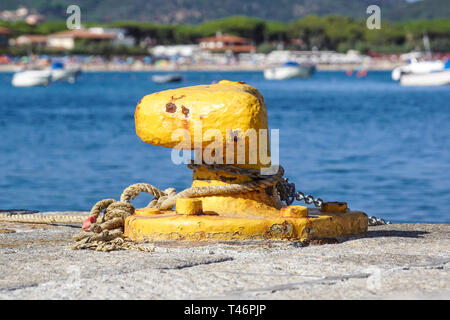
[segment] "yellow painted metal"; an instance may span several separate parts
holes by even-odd
[[[308,208],[304,206],[300,206],[296,205],[295,206],[291,206],[283,207],[280,209],[281,216],[284,217],[307,217],[308,213]]]
[[[206,135],[208,130],[219,130],[224,144],[223,157],[223,163],[226,163],[227,129],[236,132],[240,128],[242,135],[249,129],[259,130],[268,128],[267,112],[264,99],[257,89],[242,82],[234,82],[223,80],[216,84],[195,86],[164,91],[151,94],[144,97],[136,107],[135,115],[136,131],[138,136],[145,142],[159,146],[189,149],[197,149],[203,152],[209,144],[214,142],[214,137]],[[210,196],[201,198],[204,211],[213,211],[219,214],[225,214],[235,216],[247,215],[252,216],[279,216],[279,210],[282,205],[273,187],[268,189],[229,196]],[[247,182],[251,179],[244,175],[237,175],[224,172],[211,172],[204,168],[194,168],[192,187],[199,187]],[[244,168],[260,168],[270,166],[270,162],[262,164],[259,157],[259,149],[255,150],[249,147],[249,139],[238,135],[244,142],[246,164],[238,165]],[[191,144],[179,146],[182,136],[174,141],[173,134],[178,129],[184,129],[189,133]],[[237,162],[237,154],[238,142],[233,139],[230,143],[235,151],[233,155],[233,164]],[[255,152],[258,156],[255,164],[247,164]],[[258,147],[260,138],[257,133],[256,138]]]
[[[234,82],[223,80],[216,84],[195,86],[168,90],[147,95],[138,103],[135,112],[136,133],[143,141],[154,145],[182,149],[199,149],[204,150],[207,146],[221,138],[225,146],[229,129],[238,134],[237,129],[241,131],[240,137],[250,129],[256,130],[268,128],[266,105],[262,96],[257,89],[242,82]],[[255,164],[251,164],[247,161],[241,166],[249,168],[259,168],[263,166],[270,166],[270,164],[261,163],[256,151],[257,160]],[[180,134],[179,138],[175,134],[180,129],[185,129],[190,135],[190,143],[181,143],[184,137]],[[250,160],[250,148],[246,148],[245,160]],[[217,129],[221,136],[217,137],[212,134]],[[223,163],[226,163],[226,149],[223,153]],[[237,148],[237,142],[233,139],[230,143]],[[255,137],[259,142],[259,134]],[[248,146],[248,138],[246,138],[246,146]]]
[[[324,212],[338,212],[343,213],[347,211],[348,211],[347,203],[345,202],[327,202],[323,203],[321,211]]]
[[[162,213],[159,209],[155,208],[145,208],[145,210],[136,210],[135,213],[136,216],[146,216],[160,214]]]
[[[201,197],[204,211],[212,211],[221,215],[236,216],[255,216],[278,217],[280,214],[279,210],[282,206],[274,186],[256,191],[239,194]],[[228,173],[224,171],[212,172],[203,167],[194,169],[192,187],[202,187],[235,183],[237,184],[247,182],[251,180],[248,176]]]
[[[202,214],[202,202],[200,199],[192,198],[180,198],[176,200],[176,210],[177,214],[184,215],[198,215]]]
[[[345,203],[326,203],[322,211],[301,206],[282,207],[275,186],[269,188],[239,194],[210,196],[187,199],[177,199],[176,211],[160,211],[148,208],[137,209],[136,214],[127,218],[125,224],[125,235],[135,241],[150,240],[231,240],[264,239],[301,240],[364,233],[367,229],[368,219],[364,213],[357,211],[350,211]],[[245,143],[245,164],[237,164],[243,168],[261,168],[271,166],[270,162],[260,159],[259,150],[250,148],[248,136],[242,135],[249,129],[259,130],[268,128],[267,112],[264,100],[258,90],[242,82],[223,81],[215,84],[189,87],[169,90],[148,95],[143,98],[136,107],[135,118],[137,135],[144,141],[151,144],[172,148],[194,150],[204,155],[209,145],[216,142],[219,137],[223,143],[223,151],[218,157],[224,164],[237,163],[238,156],[237,151],[238,143]],[[204,167],[194,168],[192,187],[202,187],[229,184],[240,184],[252,180],[248,176],[221,171],[213,172]],[[241,130],[236,139],[229,139],[229,134],[237,129]],[[190,140],[186,143],[186,136],[182,134],[174,135],[179,128],[189,135]],[[258,149],[262,139],[267,139],[256,134]],[[233,153],[227,155],[226,148],[232,146]],[[208,134],[208,130],[216,130],[214,135]],[[256,162],[248,163],[256,154]],[[266,153],[270,157],[270,149]]]
[[[308,217],[230,217],[213,214],[195,215],[179,215],[171,211],[167,211],[162,214],[144,217],[131,216],[127,218],[125,224],[126,236],[136,241],[177,240],[201,241],[206,240],[266,240],[270,239],[277,240],[305,240],[327,238],[363,233],[367,231],[367,217],[364,213],[356,211],[350,211],[346,213],[330,213],[324,214],[315,209],[309,209]]]

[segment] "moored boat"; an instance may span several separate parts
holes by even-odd
[[[419,61],[415,59],[410,60],[408,65],[400,66],[393,69],[391,76],[394,81],[399,81],[403,75],[414,75],[427,74],[431,72],[440,71],[444,69],[444,63],[439,60],[431,60]]]
[[[407,65],[401,66],[394,68],[391,74],[391,78],[395,81],[399,81],[405,75],[423,75],[438,71],[442,71],[445,67],[443,62],[439,60],[432,60],[432,55],[430,46],[430,42],[427,34],[424,34],[423,38],[423,42],[426,54],[426,59],[422,60],[418,60],[423,54],[420,52],[413,52],[406,55],[410,57]],[[422,77],[410,77],[410,79],[419,79]],[[434,76],[430,77],[424,77],[430,79],[435,78]]]
[[[402,74],[400,78],[400,84],[404,86],[433,86],[450,85],[450,60],[447,60],[443,66],[442,70],[433,71],[425,73],[418,73]]]
[[[165,74],[161,75],[153,75],[152,77],[152,81],[156,83],[162,83],[179,82],[183,80],[182,76],[178,74]]]
[[[81,72],[80,69],[74,68],[66,68],[63,63],[59,62],[55,62],[52,64],[51,71],[51,80],[55,82],[58,81],[65,82],[74,83]]]
[[[446,70],[432,72],[424,74],[410,74],[402,75],[400,79],[400,84],[404,86],[433,86],[450,85],[450,69],[444,69]]]
[[[295,62],[287,62],[282,65],[270,67],[264,70],[264,75],[265,79],[270,80],[279,80],[295,78],[306,78],[312,75],[316,68],[312,65],[301,65]]]
[[[44,86],[48,86],[51,81],[51,72],[47,70],[26,70],[17,72],[13,76],[12,81],[12,85],[18,87]]]

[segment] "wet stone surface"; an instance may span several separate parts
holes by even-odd
[[[181,242],[155,243],[155,252],[117,251],[106,253],[87,250],[75,251],[70,249],[72,235],[79,233],[79,226],[12,223],[0,222],[0,299],[224,299],[378,299],[401,298],[424,299],[450,299],[450,225],[428,224],[399,224],[371,227],[366,235],[333,241],[316,241],[308,244],[297,242],[283,242],[185,243]]]

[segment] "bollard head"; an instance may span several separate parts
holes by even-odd
[[[242,82],[234,82],[223,80],[216,84],[195,86],[168,90],[147,95],[140,101],[136,108],[135,115],[136,133],[143,141],[153,145],[190,150],[199,149],[203,150],[212,143],[222,142],[224,148],[230,134],[242,134],[247,144],[249,140],[244,135],[248,129],[253,129],[256,133],[256,138],[259,142],[259,130],[268,128],[267,113],[264,99],[257,89]],[[236,146],[238,139],[233,137],[230,143]],[[189,137],[189,142],[183,134],[187,133]],[[224,160],[226,155],[225,149],[223,154]]]

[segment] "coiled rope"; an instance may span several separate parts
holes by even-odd
[[[139,183],[127,187],[123,192],[119,201],[112,199],[105,199],[98,202],[92,207],[89,217],[81,216],[22,215],[0,214],[0,221],[38,223],[83,223],[83,231],[73,237],[75,243],[71,248],[75,250],[82,249],[88,249],[107,252],[108,251],[125,249],[130,250],[153,251],[153,248],[127,240],[123,233],[125,219],[129,216],[134,214],[136,208],[129,202],[143,192],[149,193],[155,197],[147,206],[164,210],[172,209],[178,198],[187,198],[217,195],[227,195],[254,191],[276,185],[278,189],[284,187],[280,182],[284,173],[284,169],[280,165],[277,174],[262,177],[255,169],[244,169],[234,166],[226,165],[192,165],[187,166],[191,169],[201,166],[205,166],[209,170],[220,170],[236,174],[245,174],[253,179],[249,182],[238,184],[218,185],[202,187],[192,187],[177,193],[174,188],[168,188],[163,191],[149,184]],[[98,219],[102,212],[102,218]]]

